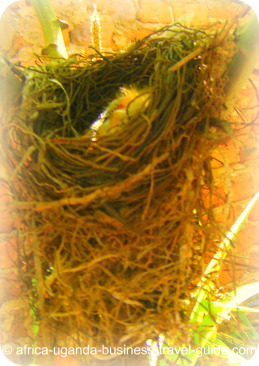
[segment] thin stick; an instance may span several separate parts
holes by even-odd
[[[29,202],[16,202],[12,204],[18,209],[23,210],[32,209],[38,212],[53,209],[67,205],[80,205],[88,206],[92,201],[109,196],[113,196],[118,194],[123,190],[129,187],[140,180],[151,172],[155,165],[156,165],[168,158],[168,153],[165,153],[158,157],[151,163],[145,167],[142,171],[135,175],[118,184],[117,184],[112,187],[106,187],[102,189],[97,190],[91,194],[81,197],[66,197],[60,200],[49,202],[39,202],[35,201]]]
[[[212,44],[207,45],[209,46],[205,46],[197,49],[182,59],[174,65],[167,71],[172,72],[173,72],[180,68],[190,61],[196,57],[204,51],[212,46]],[[240,14],[233,19],[222,33],[219,38],[215,46],[217,46],[224,42],[230,31],[240,18],[241,17],[245,16],[250,8],[247,6]]]
[[[202,47],[204,48],[199,48],[194,51],[193,52],[189,54],[174,65],[167,71],[172,72],[173,72],[180,68],[193,59],[206,49],[206,47]]]

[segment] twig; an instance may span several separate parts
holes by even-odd
[[[38,212],[57,208],[68,205],[80,205],[88,206],[92,201],[109,196],[114,196],[118,195],[121,191],[126,189],[143,178],[145,176],[149,174],[155,166],[163,161],[168,158],[168,153],[165,153],[158,157],[151,163],[145,167],[142,171],[137,174],[132,176],[124,181],[111,187],[106,187],[102,189],[97,190],[91,194],[81,197],[66,197],[60,200],[48,202],[39,202],[35,201],[29,202],[19,202],[11,203],[18,209],[23,210],[32,209]]]

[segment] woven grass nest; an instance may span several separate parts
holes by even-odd
[[[212,199],[218,195],[211,168],[211,153],[229,135],[231,128],[224,119],[225,107],[224,93],[228,80],[228,65],[236,50],[232,38],[224,29],[213,33],[176,25],[161,30],[132,45],[127,51],[114,54],[97,54],[87,58],[77,55],[65,60],[59,60],[19,69],[25,78],[20,103],[4,124],[3,141],[12,196],[12,207],[17,218],[18,246],[18,275],[21,286],[20,296],[27,304],[32,326],[36,322],[39,328],[36,342],[46,345],[61,344],[106,345],[111,346],[140,344],[163,333],[169,339],[185,343],[195,325],[188,324],[193,302],[186,306],[185,300],[190,298],[206,268],[205,261],[209,253],[215,253],[226,229],[214,219]],[[125,90],[134,90],[134,97],[125,107],[124,122],[111,129],[107,120],[104,131],[91,128],[102,112],[125,94]],[[130,113],[130,106],[145,95],[143,106]]]

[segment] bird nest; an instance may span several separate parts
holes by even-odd
[[[19,69],[24,78],[21,100],[18,106],[6,120],[3,129],[3,145],[13,200],[11,206],[16,216],[18,239],[17,277],[22,288],[18,296],[24,300],[28,308],[27,317],[31,318],[31,336],[41,345],[74,344],[101,346],[137,345],[162,333],[171,340],[185,343],[195,325],[190,325],[189,319],[194,305],[193,294],[205,270],[205,260],[215,251],[223,237],[224,228],[215,218],[213,212],[213,198],[218,197],[224,204],[224,198],[220,196],[212,174],[211,153],[232,131],[225,119],[224,91],[228,81],[228,65],[235,51],[234,42],[226,29],[215,32],[186,28],[178,24],[161,30],[132,45],[128,50],[114,54],[98,54],[85,58],[79,55],[73,56],[66,60],[59,60]],[[32,328],[37,325],[37,334],[32,335]]]

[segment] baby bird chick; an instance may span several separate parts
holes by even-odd
[[[94,135],[99,134],[108,134],[116,132],[126,123],[138,116],[149,105],[150,101],[151,94],[149,90],[138,90],[137,88],[131,87],[130,88],[122,87],[119,94],[117,98],[110,103],[105,111],[100,114],[98,120],[93,123],[90,128],[93,131]]]

